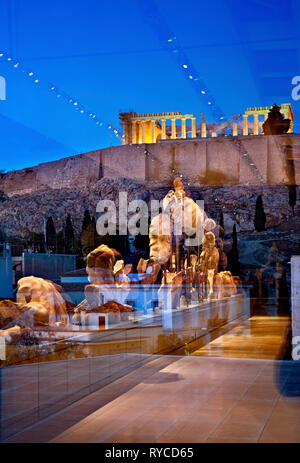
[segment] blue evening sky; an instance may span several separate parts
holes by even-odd
[[[261,106],[291,102],[296,118],[295,131],[300,132],[300,101],[291,101],[292,77],[300,74],[300,0],[215,0],[211,1],[193,0],[50,0],[0,0],[0,56],[0,75],[6,80],[6,101],[0,100],[0,170],[17,169],[120,143],[108,124],[120,130],[118,112],[132,110],[141,113],[176,111],[195,114],[198,123],[202,112],[210,122],[222,114],[227,118],[244,111],[248,106]],[[183,68],[184,61],[188,62],[193,75]],[[203,86],[207,94],[200,93]]]

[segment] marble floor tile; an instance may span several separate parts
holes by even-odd
[[[300,399],[284,396],[274,380],[274,374],[284,364],[267,360],[232,359],[201,357],[175,357],[162,359],[153,355],[153,361],[137,369],[138,375],[133,371],[56,412],[11,437],[7,442],[192,442],[300,442]],[[297,373],[295,363],[290,363],[284,374],[294,379],[289,383],[297,385]],[[62,392],[60,384],[56,393],[58,398]],[[45,400],[49,397],[45,389]],[[6,407],[14,405],[8,402]]]

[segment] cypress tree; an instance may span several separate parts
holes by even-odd
[[[52,216],[51,216],[47,219],[46,226],[46,248],[51,250],[54,251],[56,250],[56,232],[55,227]]]
[[[295,208],[297,198],[296,185],[289,185],[289,205],[292,209],[293,213],[294,216],[294,206]]]
[[[6,194],[2,191],[0,191],[0,202],[5,202],[8,198]]]
[[[0,228],[0,242],[6,242],[6,235],[4,231],[3,232],[2,228]]]
[[[262,196],[260,195],[259,195],[256,201],[255,212],[254,222],[255,230],[260,232],[261,231],[265,230],[266,217],[263,206]]]
[[[68,214],[64,230],[65,245],[66,253],[72,253],[72,252],[74,248],[74,232],[71,218],[70,214]]]
[[[90,252],[97,247],[97,237],[96,226],[96,222],[94,217],[91,218],[89,224],[82,232],[81,236],[81,240],[82,252],[83,256],[87,255]]]
[[[37,252],[40,253],[45,253],[45,238],[44,233],[39,233],[35,235],[36,237],[36,244]]]
[[[219,235],[222,236],[224,235],[224,221],[223,212],[221,211],[220,213],[219,224],[221,228]]]
[[[235,248],[237,251],[237,237],[236,224],[234,224],[233,227],[232,239],[233,243],[232,245],[234,249]]]
[[[64,254],[66,251],[65,247],[65,243],[64,228],[57,233],[57,253],[62,254]]]
[[[86,209],[84,213],[84,216],[82,224],[82,232],[87,229],[87,228],[90,224],[91,223],[91,219],[89,210]]]
[[[236,228],[236,224],[233,225],[232,240],[232,248],[230,252],[229,253],[229,261],[230,271],[231,271],[233,275],[238,275],[240,270],[239,254],[238,247],[237,233]]]

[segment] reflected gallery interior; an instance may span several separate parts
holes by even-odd
[[[61,126],[60,111],[52,109],[51,125],[57,114],[55,141],[38,126],[28,133],[28,119],[9,131],[9,109],[2,118],[7,128],[7,153],[24,153],[22,162],[0,172],[0,442],[103,442],[107,443],[140,442],[172,443],[189,442],[300,442],[300,254],[299,223],[300,145],[298,100],[280,89],[281,81],[271,83],[266,96],[250,91],[252,79],[244,87],[231,71],[232,87],[238,84],[239,102],[223,96],[228,111],[223,115],[212,93],[186,54],[196,53],[201,63],[207,48],[198,45],[182,46],[166,25],[158,30],[159,9],[153,4],[154,16],[142,5],[140,13],[163,41],[158,53],[169,54],[184,80],[201,100],[201,114],[197,113],[198,104],[184,105],[178,96],[177,112],[143,113],[168,104],[167,92],[174,81],[160,82],[161,94],[141,97],[131,97],[138,112],[132,111],[124,93],[121,105],[127,110],[115,111],[108,125],[70,93],[51,83],[42,87],[43,81],[18,58],[13,38],[17,25],[10,27],[9,51],[0,53],[0,66],[10,66],[8,75],[17,72],[47,96],[53,105],[67,106],[66,124]],[[90,51],[88,55],[75,53],[39,58],[37,49],[28,60],[30,65],[58,61],[98,59],[101,54]],[[271,66],[274,56],[257,49],[255,69]],[[87,93],[91,76],[80,90],[92,107],[96,92]],[[124,62],[124,84],[130,94],[130,66]],[[92,129],[109,131],[108,139],[93,139]],[[81,130],[71,117],[87,120],[90,128]],[[118,104],[110,92],[108,113]],[[263,106],[247,107],[245,103],[252,98]],[[0,88],[0,103],[6,103],[6,89]],[[148,65],[142,68],[146,80],[152,71]],[[244,50],[238,62],[251,60]],[[105,50],[103,60],[118,53]],[[287,59],[277,66],[289,70]],[[18,136],[25,146],[14,148]],[[141,51],[126,52],[127,59]],[[230,35],[233,44],[240,43]],[[42,151],[34,156],[36,147]]]

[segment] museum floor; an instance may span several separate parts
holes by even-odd
[[[183,442],[300,442],[300,368],[298,362],[255,359],[222,358],[190,356],[148,356],[148,361],[143,365],[102,388],[20,432],[5,442]],[[49,368],[49,381],[52,374]]]
[[[229,329],[222,335],[217,337],[201,347],[193,351],[192,355],[222,357],[231,357],[260,359],[281,359],[285,357],[289,342],[289,333],[291,321],[289,316],[277,316],[275,313],[271,315],[255,315],[249,318],[232,322]]]

